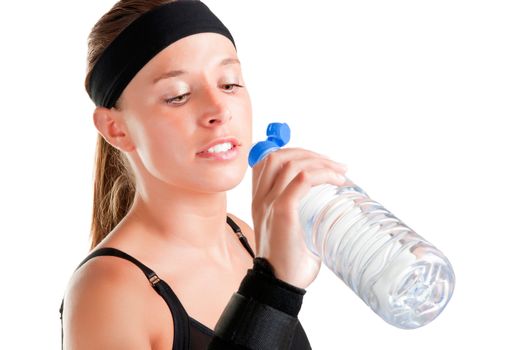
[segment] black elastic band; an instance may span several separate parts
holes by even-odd
[[[296,328],[298,323],[298,319],[253,299],[245,297],[238,293],[234,293],[224,311],[221,315],[214,330],[216,336],[228,342],[248,349],[269,350],[289,349],[294,337]]]
[[[89,82],[88,93],[97,106],[103,106],[107,108],[113,108],[122,92],[139,70],[157,54],[172,43],[186,36],[204,32],[212,32],[224,35],[229,38],[235,47],[235,43],[230,32],[205,4],[196,0],[178,0],[157,7],[141,16],[122,31],[104,51],[93,68]]]
[[[294,286],[276,278],[273,272],[273,267],[267,259],[258,256],[254,261],[254,269],[249,269],[237,292],[233,294],[227,306],[221,315],[214,329],[215,336],[210,344],[210,348],[217,349],[249,349],[268,350],[289,349],[294,339],[298,325],[301,331],[301,327],[297,317],[302,304],[302,300],[306,290]],[[303,344],[305,349],[312,349],[307,342]],[[235,344],[229,348],[228,344]]]
[[[273,268],[265,258],[259,257],[254,259],[254,264],[253,268],[248,270],[247,274],[241,282],[238,292],[246,297],[254,299],[263,304],[268,305],[293,317],[297,317],[302,305],[302,301],[305,294],[306,290],[295,286],[276,278],[273,272]]]

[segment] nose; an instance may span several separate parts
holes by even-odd
[[[220,89],[216,87],[210,87],[205,89],[204,88],[203,99],[203,110],[202,115],[200,119],[202,124],[207,127],[211,127],[221,125],[227,122],[232,119],[231,112],[227,103],[227,97],[224,92],[220,91]]]

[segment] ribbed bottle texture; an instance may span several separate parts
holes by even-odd
[[[438,316],[450,299],[454,288],[454,275],[451,265],[445,256],[431,244],[408,227],[380,204],[373,200],[359,187],[348,179],[344,186],[322,185],[313,187],[301,201],[299,213],[309,249],[322,258],[324,264],[349,286],[360,298],[388,323],[401,328],[410,329],[423,326]]]

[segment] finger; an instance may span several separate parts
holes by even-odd
[[[318,170],[306,171],[300,171],[297,175],[282,192],[280,196],[274,201],[274,209],[279,210],[287,211],[289,210],[295,212],[298,208],[300,200],[304,197],[313,186],[324,184],[332,184],[338,186],[344,184],[346,180],[345,176],[331,169],[316,169]]]
[[[283,164],[293,159],[316,158],[330,159],[328,157],[314,152],[299,148],[286,148],[273,152],[266,157],[261,163],[256,165],[253,169],[253,194],[258,193],[263,193],[265,194],[269,192],[275,180],[276,173],[280,170]]]
[[[308,159],[293,160],[286,163],[278,174],[270,191],[267,196],[267,200],[270,202],[280,194],[298,174],[301,171],[309,172],[315,170],[325,169],[334,171],[341,175],[346,174],[346,166],[328,159],[310,158],[306,158]]]
[[[317,156],[317,157],[329,159],[329,157],[315,152],[300,148],[284,148],[273,152],[269,154],[261,161],[253,167],[253,172],[255,177],[259,179],[261,171],[264,167],[264,163],[265,164],[269,162],[272,163],[282,161],[286,161],[291,159],[300,157],[303,158],[309,156],[313,157]]]

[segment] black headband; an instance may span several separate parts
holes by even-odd
[[[103,106],[107,108],[112,108],[125,88],[142,67],[150,61],[155,55],[174,42],[186,36],[203,32],[212,32],[224,35],[231,40],[236,49],[235,43],[229,31],[204,3],[194,0],[178,0],[157,7],[147,12],[134,21],[119,34],[104,51],[93,68],[88,87],[88,94],[97,106]]]

